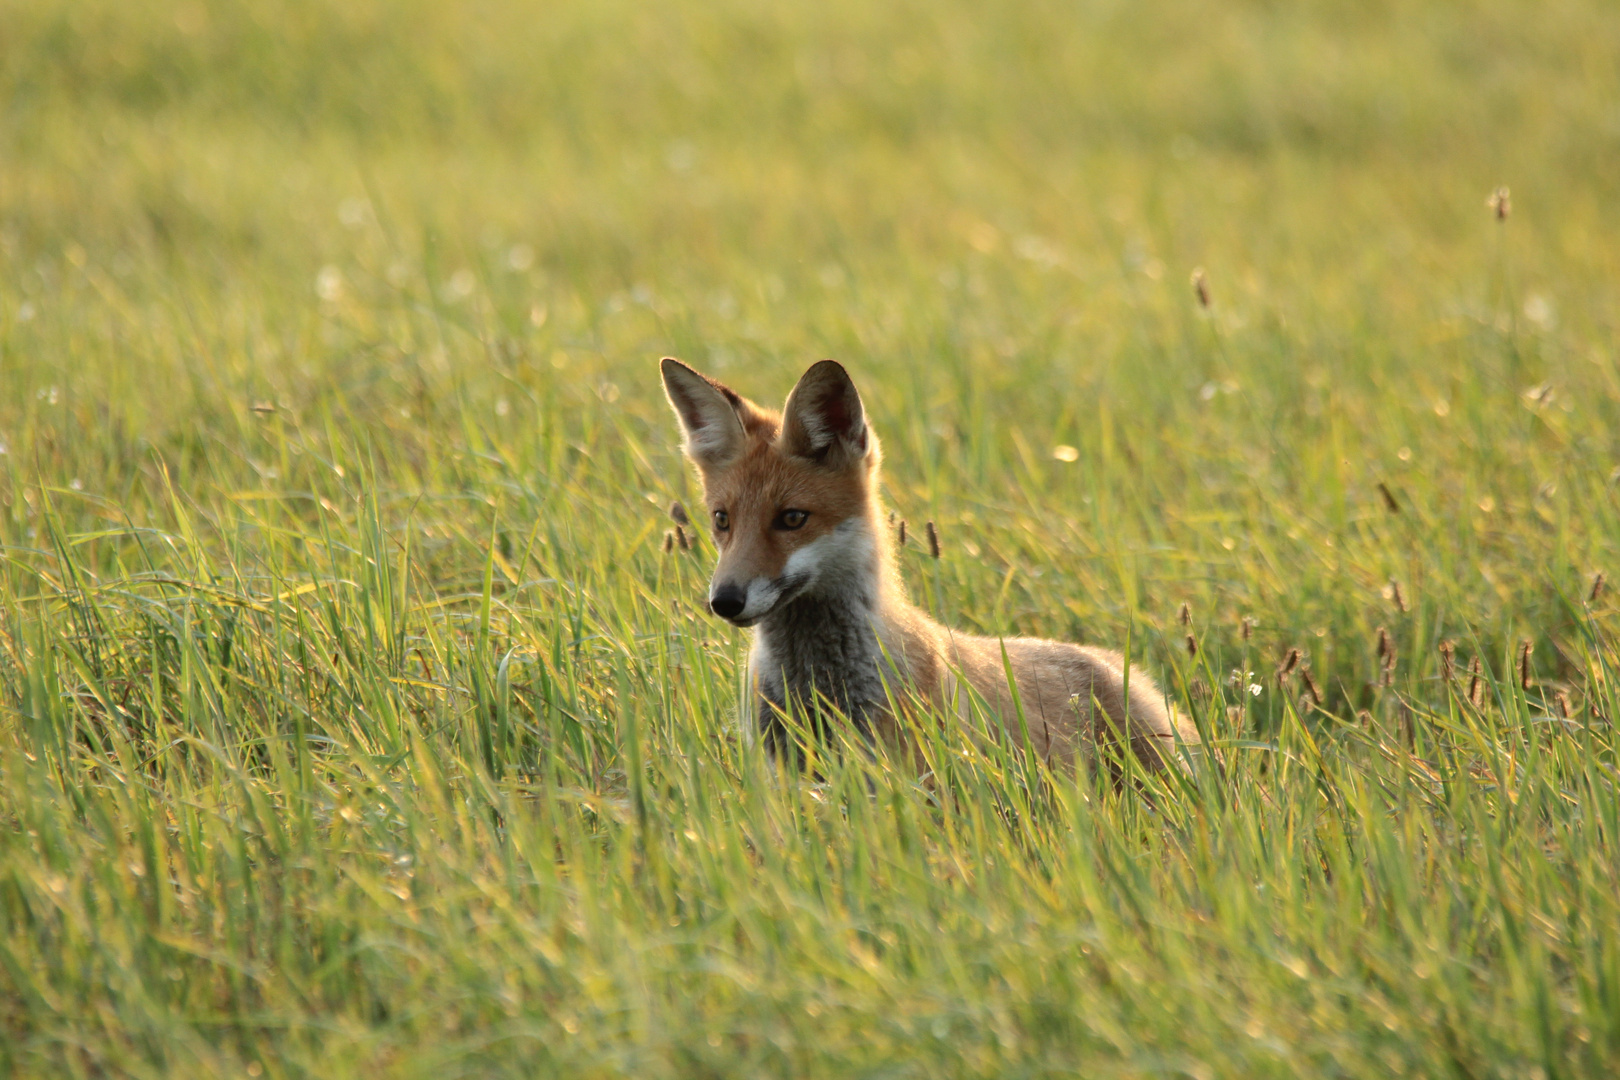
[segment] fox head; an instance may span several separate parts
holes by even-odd
[[[861,400],[844,367],[828,359],[811,366],[792,390],[780,414],[759,407],[718,382],[671,358],[661,362],[664,387],[683,431],[683,450],[700,472],[708,516],[719,554],[708,597],[711,611],[737,626],[751,626],[799,597],[836,591],[846,595],[868,591],[881,562],[876,500],[880,454],[877,440],[867,426]]]

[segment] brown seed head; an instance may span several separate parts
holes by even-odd
[[[1605,576],[1602,572],[1598,572],[1594,577],[1588,600],[1589,603],[1594,604],[1599,600],[1603,591],[1605,583]]]
[[[1510,216],[1512,208],[1509,187],[1500,185],[1486,200],[1486,205],[1493,211],[1497,221],[1504,221]]]
[[[675,500],[671,504],[668,511],[671,519],[679,526],[686,526],[690,524],[690,520],[687,512],[684,506],[679,500]]]
[[[1408,606],[1399,582],[1393,579],[1390,581],[1391,597],[1398,611],[1404,614],[1408,612]]]
[[[1377,641],[1377,655],[1381,663],[1387,664],[1392,652],[1390,640],[1386,628],[1379,626],[1376,631]]]
[[[1323,696],[1308,668],[1303,668],[1301,672],[1301,677],[1306,689],[1315,705],[1321,707],[1323,700]]]
[[[935,524],[931,519],[925,522],[925,529],[930,556],[935,559],[940,558],[941,551],[938,531]]]
[[[1470,682],[1467,696],[1470,703],[1476,707],[1480,707],[1483,703],[1482,680],[1482,667],[1480,659],[1477,655],[1471,660],[1470,671]]]
[[[1525,690],[1530,690],[1532,683],[1531,655],[1533,650],[1533,642],[1527,639],[1521,642],[1519,660],[1520,687]]]
[[[1573,707],[1567,691],[1559,690],[1555,696],[1555,703],[1560,717],[1566,719],[1571,718],[1573,713]]]
[[[1240,621],[1240,636],[1243,641],[1249,641],[1252,637],[1254,625],[1252,619],[1245,617]]]
[[[681,526],[677,524],[674,530],[676,540],[680,547],[683,551],[690,550],[692,545],[692,541]]]
[[[1181,606],[1178,617],[1180,624],[1184,627],[1189,627],[1191,619],[1190,607],[1188,603],[1184,602]]]
[[[673,549],[675,544],[674,531],[666,530],[663,536],[662,547],[662,553],[669,554]]]
[[[897,529],[897,541],[899,546],[904,546],[907,542],[907,522],[903,519],[899,519]]]
[[[1448,639],[1442,639],[1438,647],[1442,660],[1442,679],[1449,684],[1453,677],[1454,671],[1454,644]]]
[[[1297,648],[1292,648],[1286,655],[1282,664],[1277,672],[1279,680],[1286,679],[1297,667],[1301,658],[1301,651]]]
[[[1393,514],[1400,514],[1400,505],[1385,482],[1380,481],[1377,485],[1388,511]]]
[[[1186,647],[1190,657],[1195,657],[1198,655],[1198,647],[1195,637],[1189,633],[1186,637]]]
[[[1200,306],[1205,309],[1210,308],[1211,300],[1205,272],[1201,266],[1193,270],[1191,276],[1191,283]]]

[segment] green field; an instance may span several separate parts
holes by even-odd
[[[518,0],[0,0],[0,1074],[24,1076],[475,1077],[1610,1077],[1620,1065],[1620,8],[1604,0],[1056,3]],[[914,536],[901,556],[915,599],[956,626],[1127,646],[1196,718],[1212,748],[1189,777],[1121,793],[942,727],[926,740],[933,776],[850,752],[805,777],[780,774],[735,732],[745,640],[703,611],[712,544],[663,552],[669,501],[697,498],[656,375],[673,354],[774,405],[816,358],[846,362],[886,449],[889,501]],[[944,541],[937,562],[915,539],[931,519]],[[1486,197],[1507,185],[1512,214],[1499,221]]]

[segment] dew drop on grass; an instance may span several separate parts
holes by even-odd
[[[1546,297],[1540,294],[1532,294],[1524,301],[1523,312],[1527,320],[1544,329],[1550,328],[1554,322],[1554,309]]]
[[[334,303],[341,299],[343,292],[344,282],[341,270],[334,265],[330,264],[322,267],[316,275],[315,290],[320,300],[329,303]]]
[[[475,284],[475,278],[471,271],[464,268],[455,271],[441,289],[441,297],[447,302],[457,302],[466,298],[472,294]]]
[[[338,218],[343,225],[351,229],[357,229],[365,224],[369,211],[369,206],[365,199],[357,197],[352,197],[342,201],[338,208]]]

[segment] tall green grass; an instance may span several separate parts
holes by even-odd
[[[1620,15],[1599,3],[1231,4],[550,4],[288,0],[243,4],[0,1],[0,1066],[14,1075],[487,1076],[1610,1076],[1620,1058],[1616,588],[1593,589],[1599,571],[1620,579],[1620,241]],[[814,776],[782,776],[735,731],[745,641],[702,613],[711,546],[662,551],[668,502],[695,498],[655,376],[658,356],[676,354],[769,402],[821,355],[851,366],[885,447],[891,504],[912,525],[938,523],[944,552],[901,552],[915,598],[966,628],[1128,645],[1204,728],[1212,748],[1187,775],[1120,792],[940,727],[919,734],[931,773],[859,753],[824,755]],[[1506,183],[1514,213],[1498,222],[1483,200]]]

